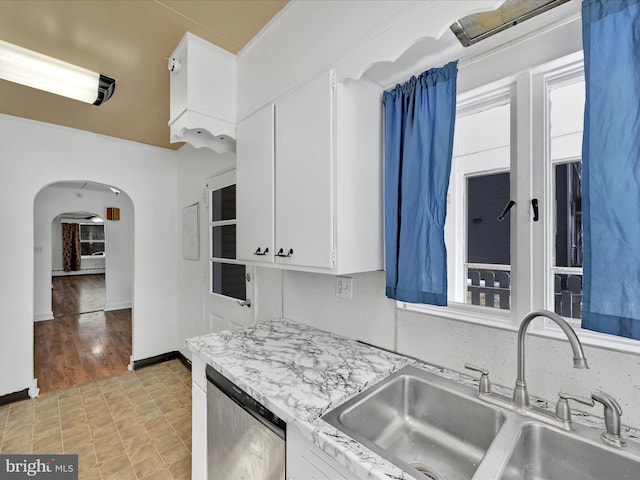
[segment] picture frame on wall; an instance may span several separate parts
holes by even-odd
[[[199,260],[200,247],[199,242],[199,203],[195,203],[183,208],[183,258],[186,260]]]

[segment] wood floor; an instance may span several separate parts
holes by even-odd
[[[95,274],[93,275],[57,276],[52,278],[52,308],[54,318],[63,316],[72,315],[97,311],[103,311],[105,304],[105,295],[106,291],[104,274]]]
[[[41,393],[46,393],[108,377],[126,372],[131,352],[131,309],[104,312],[104,275],[80,275],[64,277],[53,277],[52,307],[54,314],[54,320],[34,322],[34,355],[35,373]]]

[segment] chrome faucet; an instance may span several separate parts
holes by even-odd
[[[515,388],[513,394],[513,403],[518,407],[527,407],[530,405],[525,376],[525,349],[524,347],[526,330],[533,319],[540,316],[545,317],[553,321],[560,327],[567,337],[573,352],[573,360],[575,368],[589,368],[583,352],[582,346],[575,332],[567,322],[560,316],[552,312],[545,310],[538,310],[530,313],[524,318],[519,328],[518,335],[518,348],[517,352],[518,358],[518,374]]]

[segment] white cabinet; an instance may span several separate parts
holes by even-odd
[[[342,274],[382,269],[382,221],[381,89],[368,79],[336,83],[330,70],[238,123],[237,148],[237,258],[252,263],[259,263],[300,270]]]
[[[350,480],[358,478],[334,459],[330,457],[319,448],[307,440],[299,433],[292,429],[287,432],[287,453],[286,478],[289,480],[300,480],[304,479],[319,480]]]
[[[235,151],[237,83],[236,62],[234,55],[192,34],[187,31],[170,57],[168,66],[170,73],[170,115],[169,124],[172,143],[187,142],[196,148],[207,147],[221,153]]]
[[[207,423],[206,364],[195,354],[193,354],[192,365],[192,479],[197,480],[205,480],[207,477]]]
[[[328,72],[296,90],[276,103],[276,140],[275,144],[276,158],[276,254],[291,255],[277,258],[282,263],[304,266],[327,268],[333,268],[333,178],[333,109],[334,89],[332,85],[332,72]]]
[[[237,146],[236,190],[237,194],[236,203],[236,255],[238,259],[266,263],[274,263],[274,234],[275,220],[274,199],[274,104],[269,104],[238,124],[237,131],[239,140]]]

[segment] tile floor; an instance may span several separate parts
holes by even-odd
[[[37,454],[79,454],[79,480],[179,480],[191,478],[191,374],[179,360],[173,360],[131,372],[22,401],[0,407],[0,453]]]

